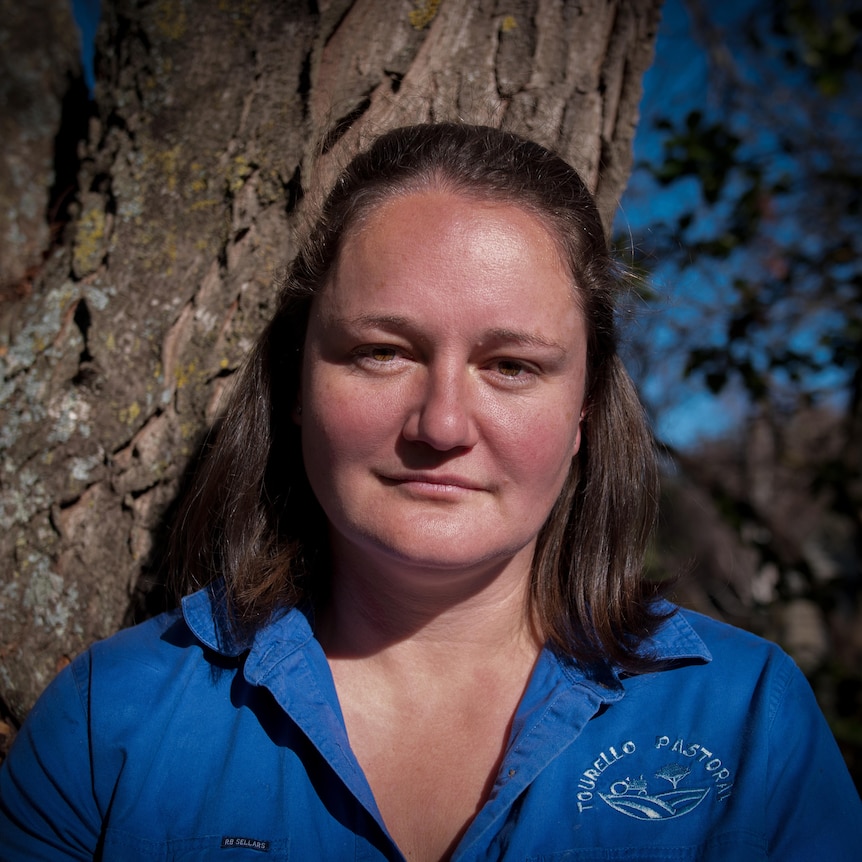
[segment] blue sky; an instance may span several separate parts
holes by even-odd
[[[686,357],[667,355],[676,346],[673,323],[701,313],[701,303],[710,304],[715,300],[714,286],[698,281],[696,273],[677,272],[659,265],[654,273],[652,285],[659,295],[656,302],[635,308],[635,319],[630,325],[647,329],[647,338],[637,338],[639,347],[644,339],[652,346],[653,355],[628,357],[645,399],[652,407],[658,437],[676,447],[684,447],[702,438],[725,434],[741,421],[744,404],[738,393],[728,392],[720,399],[713,396],[698,382],[683,383],[681,369]],[[654,120],[665,115],[681,116],[704,105],[709,73],[707,58],[692,35],[692,24],[681,0],[665,0],[654,63],[645,76],[640,120],[634,146],[636,165],[615,222],[616,233],[648,238],[651,226],[658,221],[670,221],[697,202],[700,193],[694,180],[677,182],[670,188],[661,188],[638,163],[659,161],[662,156],[662,137],[653,127]],[[723,4],[725,19],[738,15],[739,0]],[[654,371],[643,378],[636,372],[641,364]]]
[[[783,50],[803,44],[777,35],[768,15],[772,7],[745,0],[726,0],[720,4],[699,0],[725,56],[725,88],[715,87],[706,54],[700,46],[683,0],[666,0],[654,64],[646,75],[635,149],[636,165],[615,224],[617,235],[631,236],[638,250],[650,252],[650,238],[684,212],[695,212],[694,226],[686,231],[687,240],[713,236],[728,212],[726,191],[712,207],[704,203],[698,183],[692,177],[661,187],[642,164],[661,162],[663,135],[654,128],[657,117],[684,118],[694,109],[740,135],[740,156],[762,170],[769,183],[785,175],[790,185],[781,195],[766,191],[757,205],[769,208],[761,223],[758,243],[740,248],[724,260],[685,262],[687,248],[681,240],[672,261],[654,260],[651,284],[658,300],[639,306],[631,323],[629,361],[654,418],[659,438],[682,447],[705,437],[726,435],[745,421],[752,404],[739,385],[731,384],[715,398],[698,377],[684,379],[689,347],[725,347],[733,303],[739,299],[731,284],[740,277],[771,302],[767,324],[751,328],[743,345],[752,362],[777,386],[800,387],[785,377],[784,367],[769,365],[777,350],[794,349],[827,364],[821,372],[806,371],[800,386],[823,402],[841,408],[852,370],[831,365],[832,354],[819,342],[842,330],[850,305],[823,293],[827,275],[838,276],[838,268],[808,272],[793,270],[792,280],[777,292],[773,266],[791,265],[788,255],[803,250],[816,255],[842,234],[829,234],[825,217],[836,218],[838,198],[832,197],[832,209],[816,209],[824,185],[806,186],[813,159],[824,158],[829,167],[859,173],[862,109],[850,77],[833,98],[815,89],[811,70],[787,63]],[[757,13],[762,39],[756,50],[739,39],[750,15]],[[739,171],[731,173],[722,189],[746,189],[748,181]],[[862,265],[855,259],[846,265],[845,287]],[[778,132],[795,143],[792,152],[783,151]],[[853,217],[848,213],[841,229],[848,235]],[[842,19],[833,16],[831,36]]]
[[[100,13],[100,0],[71,0],[74,17],[79,30],[81,41],[81,50],[85,80],[92,94],[94,84],[93,67],[94,39]]]
[[[693,109],[740,136],[739,156],[748,170],[762,170],[762,185],[751,186],[752,177],[736,167],[729,175],[717,204],[707,206],[694,179],[679,180],[662,188],[642,166],[635,169],[621,207],[616,231],[634,236],[639,249],[650,251],[650,236],[688,209],[696,219],[685,235],[690,244],[696,235],[712,237],[729,213],[728,201],[744,190],[757,189],[760,218],[756,237],[726,258],[685,261],[688,247],[681,240],[671,262],[656,259],[652,285],[660,299],[643,307],[633,330],[632,368],[645,368],[638,378],[661,439],[680,447],[707,436],[726,435],[744,423],[753,406],[740,384],[731,384],[715,398],[698,378],[684,379],[687,351],[683,347],[726,347],[730,317],[741,310],[740,301],[751,289],[768,308],[763,319],[746,332],[745,342],[732,345],[737,361],[743,354],[770,382],[770,398],[788,406],[805,401],[844,410],[854,366],[835,364],[834,339],[849,338],[855,313],[852,284],[862,275],[862,262],[852,249],[858,247],[860,193],[854,178],[862,174],[862,108],[858,54],[848,54],[842,83],[831,90],[822,86],[840,63],[840,49],[858,45],[858,22],[847,16],[851,3],[818,7],[831,15],[782,36],[771,9],[788,25],[790,5],[773,6],[745,0],[699,1],[722,55],[723,84],[716,87],[715,74],[697,40],[683,0],[666,0],[654,65],[647,73],[635,148],[637,163],[661,161],[661,136],[653,126],[658,117],[684,118]],[[820,370],[805,370],[795,382],[779,358],[788,349],[824,364]],[[849,258],[843,265],[822,263],[824,252],[845,242]],[[742,38],[755,15],[760,42]],[[802,251],[818,263],[808,268],[798,262]],[[744,238],[746,233],[725,223],[722,228]],[[844,173],[843,185],[823,178]],[[781,192],[773,184],[781,177],[786,184]],[[732,286],[739,279],[741,293]]]

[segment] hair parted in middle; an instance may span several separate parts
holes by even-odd
[[[615,301],[621,287],[594,200],[576,171],[558,156],[535,142],[491,127],[444,123],[409,126],[385,133],[351,161],[335,183],[297,256],[281,276],[277,310],[241,369],[214,442],[183,505],[173,543],[172,568],[183,592],[217,582],[236,630],[248,638],[278,612],[305,600],[325,601],[330,575],[326,519],[305,477],[299,429],[295,421],[304,340],[312,301],[326,286],[346,237],[385,200],[432,188],[518,206],[539,219],[555,240],[587,327],[587,386],[581,445],[561,493],[538,537],[528,600],[541,635],[562,652],[587,665],[608,661],[630,671],[650,664],[641,644],[665,615],[655,607],[655,587],[643,579],[643,559],[657,513],[658,475],[654,446],[641,403],[617,353]]]

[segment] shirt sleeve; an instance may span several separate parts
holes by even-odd
[[[41,696],[21,728],[0,771],[0,855],[5,862],[18,862],[38,860],[93,860],[101,831],[101,819],[93,792],[87,707],[89,657],[86,653],[62,671]]]
[[[790,659],[786,660],[784,685],[779,688],[771,721],[769,741],[769,763],[766,788],[769,823],[769,858],[777,860],[800,860],[827,859],[831,862],[857,862],[862,844],[862,804],[830,729],[823,716],[806,679]]]

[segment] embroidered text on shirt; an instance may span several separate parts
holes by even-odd
[[[223,836],[221,844],[221,849],[232,848],[242,848],[268,852],[270,847],[270,841],[234,836]]]
[[[686,744],[682,738],[663,734],[655,737],[653,743],[631,740],[605,748],[582,774],[578,782],[577,807],[581,814],[594,809],[599,799],[614,810],[631,818],[649,821],[669,820],[688,814],[704,801],[711,792],[716,801],[726,800],[731,794],[733,785],[730,771],[712,751],[701,743]],[[684,782],[690,777],[695,786],[685,786]],[[624,772],[619,766],[626,763]]]

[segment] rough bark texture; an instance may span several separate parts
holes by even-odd
[[[21,719],[60,664],[134,617],[157,569],[171,505],[233,373],[272,309],[271,271],[292,254],[303,201],[369,136],[399,123],[456,118],[512,127],[556,148],[580,169],[596,192],[607,224],[627,179],[643,71],[651,60],[660,0],[423,0],[333,0],[316,4],[289,0],[119,0],[105,6],[97,59],[97,108],[79,165],[77,210],[29,296],[0,303],[3,375],[0,403],[0,692],[13,719]]]
[[[55,172],[55,138],[60,130],[63,97],[79,69],[77,36],[67,0],[34,0],[23,5],[19,0],[0,0],[0,183],[0,301],[27,295],[43,255],[49,249],[52,225],[56,223],[66,201],[63,175]]]

